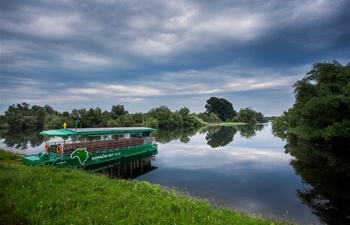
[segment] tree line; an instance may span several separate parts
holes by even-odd
[[[297,195],[302,201],[302,203],[308,205],[316,216],[317,215],[321,222],[325,224],[350,224],[350,220],[349,216],[350,210],[350,198],[349,194],[350,184],[350,75],[350,62],[345,66],[336,61],[331,62],[319,62],[314,64],[311,70],[307,72],[305,77],[294,84],[295,102],[293,106],[272,122],[272,131],[274,135],[286,140],[285,152],[293,156],[290,164],[308,187],[297,190]]]
[[[234,110],[232,103],[223,98],[211,97],[205,106],[206,111],[197,114],[191,113],[187,106],[173,112],[166,106],[162,106],[152,109],[146,113],[139,112],[137,113],[130,113],[125,109],[123,105],[113,105],[110,111],[102,111],[99,107],[87,109],[86,108],[74,109],[70,112],[66,111],[62,112],[58,112],[48,105],[42,106],[35,105],[31,106],[27,103],[17,104],[10,105],[3,115],[0,116],[0,125],[2,129],[20,130],[33,129],[57,129],[62,128],[64,122],[69,127],[73,127],[78,126],[79,128],[92,127],[118,127],[145,126],[170,129],[177,128],[194,128],[203,126],[207,123],[236,122],[242,122],[250,124],[260,123],[266,121],[261,113],[257,112],[250,108],[241,109],[238,113]]]
[[[305,77],[294,84],[295,102],[293,106],[285,112],[273,122],[273,131],[275,135],[284,138],[288,138],[288,136],[293,135],[308,141],[317,142],[325,142],[341,144],[349,144],[350,136],[350,62],[345,67],[335,60],[334,62],[315,63],[312,68]]]

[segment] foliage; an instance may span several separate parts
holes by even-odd
[[[123,105],[113,105],[110,111],[102,111],[99,107],[87,109],[83,108],[79,109],[74,108],[70,113],[67,111],[60,113],[56,111],[50,106],[46,105],[43,107],[34,105],[30,108],[30,104],[24,103],[15,105],[11,105],[4,115],[0,115],[0,127],[3,129],[9,129],[21,131],[28,129],[57,129],[62,128],[64,122],[69,129],[78,125],[79,128],[92,127],[114,127],[121,126],[125,127],[136,126],[147,126],[155,128],[165,128],[169,129],[186,128],[196,128],[207,125],[210,123],[220,123],[223,121],[228,122],[233,120],[233,116],[236,114],[231,103],[225,99],[213,97],[208,100],[206,105],[207,111],[199,114],[193,113],[186,107],[180,109],[173,112],[166,106],[161,106],[156,108],[152,108],[148,113],[137,113],[131,114],[125,109]]]
[[[166,106],[159,106],[161,107],[151,109],[147,114],[146,116],[147,118],[147,122],[152,122],[155,126],[152,127],[166,128],[168,129],[179,128],[186,127],[184,128],[194,127],[198,127],[202,125],[204,125],[203,124],[195,114],[190,114],[190,110],[189,109],[185,107],[173,112]]]
[[[220,123],[221,121],[221,120],[216,114],[212,112],[211,114],[210,112],[210,114],[207,121],[210,123]]]
[[[294,134],[306,140],[315,141],[323,141],[347,143],[350,139],[350,64],[344,66],[335,61],[328,63],[315,63],[312,69],[307,73],[305,77],[294,84],[295,103],[291,109],[284,113],[283,117],[273,123],[275,132],[281,133],[281,129],[287,128],[289,132]]]
[[[111,114],[112,119],[116,119],[120,116],[127,115],[130,113],[126,110],[125,110],[123,105],[121,105],[117,104],[119,105],[114,105],[112,106],[110,116]]]
[[[267,122],[262,113],[256,111],[250,108],[246,108],[242,109],[242,107],[239,112],[235,117],[233,120],[235,122],[242,122],[250,124],[263,123]]]
[[[239,132],[241,136],[242,137],[246,138],[250,138],[256,136],[256,131],[261,131],[264,127],[264,125],[245,125],[243,126],[236,126],[236,128]]]
[[[57,114],[57,111],[54,111],[51,107],[47,106],[47,105],[43,107],[35,105],[34,104],[31,108],[30,105],[24,102],[22,104],[12,105],[5,111],[3,116],[1,116],[1,127],[19,131],[25,129],[35,129],[42,128],[44,124],[44,120],[47,115],[52,115]]]
[[[157,142],[164,144],[169,143],[169,142],[174,140],[178,140],[182,143],[187,143],[189,142],[191,137],[197,134],[198,129],[193,127],[189,127],[185,128],[181,128],[169,129],[160,128],[155,135]]]
[[[61,129],[63,128],[63,124],[66,123],[67,125],[67,127],[74,127],[75,122],[72,118],[68,117],[64,117],[59,115],[49,115],[47,116],[46,116],[44,121],[45,121],[44,129],[48,130],[51,129]]]
[[[209,122],[209,118],[207,114],[204,112],[200,112],[202,113],[198,113],[197,116],[197,117],[201,119],[205,122]]]
[[[223,98],[211,97],[211,98],[207,100],[207,104],[205,106],[207,115],[210,116],[211,113],[215,113],[220,119],[222,121],[226,121],[227,119],[231,119],[235,117],[237,113],[236,112],[233,107],[232,103],[227,100]]]
[[[307,73],[305,77],[294,84],[295,102],[292,108],[285,112],[279,117],[272,122],[274,135],[287,140],[285,147],[286,152],[295,157],[291,162],[295,172],[301,176],[303,180],[307,185],[302,189],[297,191],[297,194],[304,204],[308,205],[312,210],[320,219],[324,224],[350,224],[349,218],[350,212],[349,204],[350,198],[349,194],[350,174],[350,149],[349,145],[350,135],[350,64],[344,66],[335,61],[329,63],[315,63],[312,69]]]
[[[235,127],[233,126],[225,126],[223,127],[210,127],[207,134],[205,138],[207,140],[207,144],[213,148],[216,148],[225,146],[234,140],[233,139],[233,138],[237,131]]]
[[[34,129],[29,129],[20,132],[9,129],[5,130],[3,129],[1,130],[0,131],[0,138],[2,138],[5,145],[12,148],[21,149],[26,149],[29,147],[29,143],[31,147],[37,147],[41,145],[44,141],[44,136],[38,134],[42,130]]]
[[[123,127],[130,127],[134,125],[134,123],[133,116],[129,114],[127,114],[119,116],[116,120],[118,126]]]
[[[316,143],[308,141],[290,134],[288,138],[288,143],[285,147],[287,153],[291,154],[294,158],[290,163],[293,167],[296,173],[301,176],[304,183],[309,185],[303,185],[302,189],[297,190],[297,196],[301,199],[302,203],[308,205],[314,214],[318,216],[321,221],[325,224],[350,224],[350,204],[349,206],[350,198],[349,192],[350,186],[350,150],[349,146],[344,146],[340,144]]]

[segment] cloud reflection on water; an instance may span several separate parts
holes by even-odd
[[[283,143],[276,140],[266,143],[267,139],[263,142],[258,136],[250,139],[246,139],[235,135],[234,140],[226,146],[217,148],[213,148],[203,143],[205,139],[204,135],[196,135],[186,144],[184,144],[179,141],[173,141],[167,144],[159,144],[159,153],[160,155],[158,163],[160,167],[174,167],[191,170],[208,168],[220,171],[221,166],[229,167],[232,169],[236,169],[240,167],[246,167],[246,164],[264,170],[272,170],[277,168],[275,167],[285,167],[285,165],[289,163],[291,156],[285,154],[282,147]]]
[[[284,152],[283,147],[285,143],[271,134],[271,126],[267,125],[262,131],[257,131],[255,136],[248,139],[240,136],[238,131],[234,136],[233,141],[223,147],[211,148],[206,142],[206,134],[199,134],[192,136],[189,142],[185,144],[178,140],[159,145],[159,152],[153,165],[159,169],[138,179],[145,180],[166,186],[172,186],[179,190],[186,191],[193,195],[249,212],[251,214],[268,216],[273,215],[279,217],[288,216],[304,223],[308,222],[317,223],[317,219],[306,206],[302,205],[296,194],[296,190],[302,186],[301,178],[296,175],[289,163],[292,157]]]

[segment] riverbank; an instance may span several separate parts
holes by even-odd
[[[268,221],[259,217],[251,217],[243,212],[236,212],[227,208],[216,209],[204,200],[192,197],[174,190],[167,190],[158,185],[154,185],[147,182],[141,182],[111,179],[103,175],[90,173],[82,170],[43,166],[31,167],[22,165],[21,156],[0,150],[0,224],[287,224],[292,223],[284,221]]]

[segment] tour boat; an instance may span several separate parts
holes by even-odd
[[[60,137],[60,141],[50,141],[45,143],[45,151],[40,153],[23,157],[24,164],[29,165],[39,165],[43,164],[70,167],[83,167],[108,162],[114,160],[135,156],[146,153],[150,154],[153,156],[157,154],[158,146],[155,139],[151,134],[156,131],[156,129],[145,127],[115,127],[111,128],[79,128],[52,130],[43,131],[39,134],[48,137]]]

